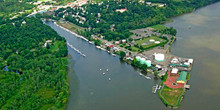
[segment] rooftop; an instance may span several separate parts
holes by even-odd
[[[181,71],[179,78],[178,77],[176,81],[185,81],[186,80],[187,72],[183,71]]]

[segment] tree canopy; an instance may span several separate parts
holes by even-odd
[[[66,57],[67,55],[67,47],[65,43],[65,39],[61,37],[52,29],[50,27],[43,24],[40,19],[32,18],[26,18],[20,21],[17,21],[16,25],[9,24],[0,26],[0,87],[0,109],[19,109],[23,110],[28,109],[63,109],[67,101],[68,94],[67,71],[67,66],[68,61]],[[44,45],[48,40],[48,44],[45,48]],[[3,69],[7,67],[8,71]],[[22,24],[23,21],[27,22]]]

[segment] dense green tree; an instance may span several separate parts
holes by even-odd
[[[14,109],[18,110],[39,109],[63,109],[67,101],[68,94],[67,73],[67,66],[68,61],[66,57],[68,53],[65,39],[59,36],[54,30],[47,26],[42,23],[40,19],[34,18],[25,18],[16,22],[26,21],[26,25],[16,25],[14,26],[10,24],[6,25],[0,26],[0,75],[0,109]],[[44,43],[48,40],[52,40],[52,43],[43,48]],[[9,71],[1,70],[7,66]]]
[[[126,55],[127,54],[123,51],[121,51],[120,50],[119,55],[122,60]]]

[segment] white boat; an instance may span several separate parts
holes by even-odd
[[[151,78],[152,77],[146,76],[145,77],[145,78],[150,80]]]
[[[102,74],[105,75],[105,73]]]
[[[106,49],[102,48],[100,48],[101,50],[106,51]]]
[[[102,70],[101,68],[100,71]]]
[[[109,80],[110,82],[111,78],[109,78]]]
[[[140,76],[142,76],[142,73],[139,73]]]
[[[105,70],[108,71],[108,69]]]
[[[116,54],[111,54],[114,56],[116,56]]]
[[[95,47],[100,49],[102,47],[99,46],[97,46]]]

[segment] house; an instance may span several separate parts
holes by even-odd
[[[153,3],[149,2],[146,2],[147,5],[151,5]]]
[[[108,47],[113,48],[115,46],[109,43],[106,43],[105,46]]]
[[[126,43],[126,40],[124,39],[123,38],[122,43]]]
[[[165,5],[166,4],[162,4],[158,5],[158,7],[164,7]]]
[[[128,10],[125,8],[123,9],[116,9],[116,12],[118,12],[122,13]]]
[[[113,49],[116,53],[117,52],[121,50],[117,47],[113,47]]]
[[[177,75],[178,71],[178,69],[177,68],[173,68],[171,72],[171,75]]]
[[[120,44],[120,41],[115,41],[115,44]]]
[[[102,35],[99,37],[103,39],[105,37]]]
[[[179,78],[177,78],[176,82],[179,83],[186,83],[186,80],[187,72],[183,71],[181,71]]]

